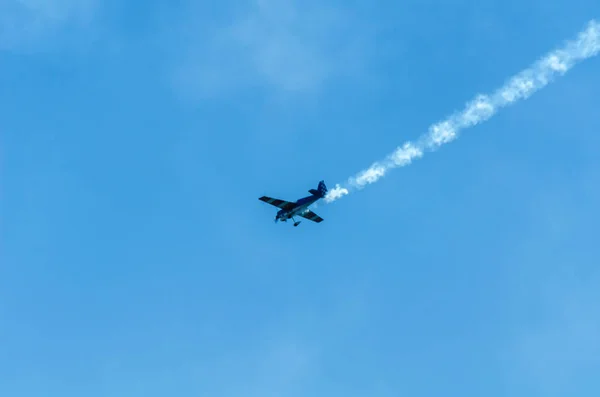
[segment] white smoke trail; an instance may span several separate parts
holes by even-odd
[[[592,19],[585,29],[579,33],[576,39],[566,42],[564,46],[553,51],[541,58],[528,68],[509,79],[507,83],[491,95],[477,95],[474,100],[468,103],[463,111],[453,114],[445,120],[432,125],[426,133],[414,143],[408,142],[398,148],[383,160],[375,163],[367,169],[350,178],[345,186],[338,184],[330,190],[325,199],[328,203],[336,200],[349,193],[352,188],[360,189],[367,185],[375,182],[385,175],[391,169],[408,165],[414,160],[422,157],[425,151],[434,151],[444,144],[456,139],[461,130],[474,126],[492,117],[497,111],[522,99],[526,99],[534,93],[547,85],[557,77],[563,75],[579,62],[597,55],[600,51],[600,24]]]

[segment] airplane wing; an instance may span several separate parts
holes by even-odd
[[[288,201],[272,198],[267,196],[263,196],[258,199],[260,200],[267,203],[275,206],[281,209],[283,209],[287,211],[290,210],[294,208],[296,204]]]
[[[309,220],[319,223],[323,221],[323,218],[322,218],[313,212],[309,210],[299,215]]]

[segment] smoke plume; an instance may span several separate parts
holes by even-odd
[[[362,188],[377,181],[392,169],[409,165],[416,159],[421,158],[425,152],[431,152],[436,150],[441,146],[456,139],[462,130],[472,127],[489,119],[502,108],[527,98],[550,83],[557,77],[563,75],[580,62],[597,55],[600,51],[600,24],[592,19],[585,29],[580,32],[576,39],[566,42],[563,46],[547,54],[530,66],[509,79],[505,84],[492,94],[488,95],[479,94],[472,101],[468,102],[463,110],[453,114],[446,119],[430,126],[428,132],[423,135],[415,142],[406,142],[385,158],[379,161],[352,177],[344,185],[338,184],[325,196],[325,202],[332,202],[348,194],[353,190]]]

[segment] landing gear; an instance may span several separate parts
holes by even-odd
[[[296,221],[294,217],[293,216],[288,218],[287,215],[281,216],[282,215],[277,215],[274,220],[275,223],[280,222],[287,222],[288,219],[292,219],[294,222],[293,226],[296,227],[302,222],[300,221]]]

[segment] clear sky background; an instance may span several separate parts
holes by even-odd
[[[463,133],[458,140],[358,192],[316,208],[324,223],[273,224],[276,209],[256,199],[263,194],[294,201],[324,178],[330,188],[423,133],[478,94],[494,91],[508,78],[580,31],[600,10],[595,0],[345,1],[290,0],[230,1],[0,0],[1,255],[0,260],[0,395],[9,397],[285,397],[600,396],[600,207],[600,57],[584,62],[528,100],[500,111],[493,119]]]

